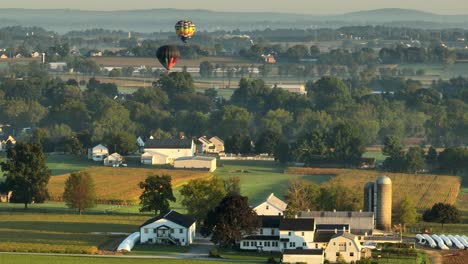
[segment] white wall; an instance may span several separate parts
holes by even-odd
[[[174,167],[180,169],[185,169],[183,168],[190,169],[206,169],[212,172],[217,169],[216,168],[216,159],[213,158],[213,160],[199,160],[195,159],[187,160],[175,160],[174,163]]]
[[[324,261],[323,255],[283,255],[283,263],[298,263],[317,264],[322,264]]]
[[[353,240],[343,237],[336,237],[338,238],[333,238],[328,244],[325,250],[325,259],[327,259],[332,262],[336,262],[337,257],[335,253],[340,253],[340,255],[342,255],[346,262],[348,262],[360,260],[361,257],[360,250],[353,241]],[[340,243],[345,243],[346,246],[343,251],[343,246],[340,250]],[[350,256],[352,252],[353,256]]]
[[[277,240],[242,240],[240,244],[240,248],[243,250],[256,250],[269,251],[280,252],[280,242]]]
[[[174,159],[181,157],[194,156],[195,150],[195,146],[193,143],[192,146],[190,149],[159,149],[161,148],[155,149],[149,148],[145,148],[145,152],[148,151],[152,151],[157,152],[170,157]]]
[[[315,248],[315,243],[313,242],[314,238],[314,231],[291,231],[281,230],[280,233],[280,239],[289,239],[289,242],[281,242],[280,248],[285,249],[294,249],[298,248],[311,249]]]
[[[188,229],[184,227],[172,222],[165,219],[161,219],[140,228],[141,237],[140,239],[141,243],[156,243],[158,237],[155,229],[163,225],[167,226],[174,231],[170,232],[171,237],[178,239],[182,246],[188,245],[193,242],[193,240],[195,237],[195,230],[196,226],[195,223]],[[152,242],[149,242],[149,239],[152,239]]]
[[[283,215],[283,211],[280,210],[267,202],[263,202],[263,203],[254,208],[254,210],[257,214],[258,215],[274,216]]]

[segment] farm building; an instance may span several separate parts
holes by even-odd
[[[114,153],[108,156],[104,159],[104,165],[107,166],[119,166],[123,161],[123,156],[117,153]]]
[[[325,250],[325,258],[332,262],[337,262],[337,258],[341,256],[344,260],[348,263],[352,261],[355,262],[361,259],[361,253],[362,247],[357,237],[357,236],[345,232],[341,232],[334,235],[329,242]]]
[[[225,151],[224,142],[223,140],[216,136],[209,138],[209,141],[213,143],[215,147],[215,153],[222,154],[224,154]]]
[[[52,71],[65,71],[65,70],[67,67],[67,63],[65,62],[50,62],[49,65],[49,69]]]
[[[8,136],[4,136],[0,137],[0,151],[6,151],[9,147],[10,146],[14,146],[16,144],[16,140],[10,135]]]
[[[94,161],[102,161],[109,155],[109,151],[108,148],[101,144],[98,144],[98,145],[90,149],[88,149],[88,159],[92,159]]]
[[[315,224],[313,219],[300,219],[298,218],[286,219],[279,216],[260,216],[261,226],[254,235],[244,237],[241,241],[240,248],[246,250],[255,250],[280,252],[286,249],[312,248],[313,244]]]
[[[212,157],[195,156],[191,157],[187,157],[181,157],[174,160],[174,168],[179,169],[190,169],[207,170],[211,172],[215,171],[216,169],[216,158]]]
[[[283,251],[282,259],[282,263],[297,263],[316,264],[320,264],[324,263],[324,253],[323,249],[288,249]]]
[[[187,246],[191,244],[195,238],[196,222],[194,219],[171,210],[170,212],[160,215],[150,219],[140,226],[140,242],[143,244],[147,243],[150,244],[163,244]]]
[[[171,159],[174,160],[181,157],[187,157],[194,156],[195,150],[196,152],[196,147],[192,139],[151,139],[145,142],[144,152],[154,152],[162,154],[167,156]]]
[[[173,159],[169,158],[169,156],[156,152],[152,151],[148,151],[144,153],[143,153],[141,157],[141,163],[147,165],[158,165],[171,164],[173,163]]]
[[[305,85],[301,84],[276,84],[271,88],[278,88],[283,89],[292,93],[307,94],[307,92],[305,89]]]
[[[372,234],[374,227],[374,212],[366,212],[344,211],[303,211],[298,214],[298,218],[311,218],[315,219],[317,225],[329,225],[344,224],[349,225],[350,233],[360,236],[368,236]]]
[[[264,202],[258,205],[254,208],[254,211],[259,215],[282,216],[287,207],[287,205],[285,202],[278,198],[272,193],[271,193]]]

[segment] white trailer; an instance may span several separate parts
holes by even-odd
[[[436,241],[439,248],[443,250],[449,250],[449,248],[445,245],[443,240],[437,235],[433,234],[435,235],[432,235],[432,238]]]
[[[465,248],[463,244],[459,241],[458,240],[458,239],[451,235],[446,236],[451,240],[458,249],[463,249]]]
[[[449,247],[452,247],[453,245],[452,241],[446,236],[442,234],[443,235],[438,236],[443,239],[444,243]]]
[[[425,234],[423,235],[425,239],[427,244],[432,248],[436,248],[437,246],[437,244],[435,242],[429,235]]]

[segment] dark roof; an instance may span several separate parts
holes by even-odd
[[[290,219],[281,219],[279,228],[281,229],[279,230],[284,230],[305,231],[314,231],[314,219],[304,218],[294,218]]]
[[[161,214],[155,217],[148,220],[143,224],[140,227],[140,228],[147,225],[152,223],[161,219],[166,219],[179,225],[189,228],[196,221],[192,218],[187,216],[171,210],[170,212],[163,214]]]
[[[182,149],[186,148],[190,149],[192,146],[192,139],[151,139],[146,142],[145,143],[145,148],[154,148],[173,149],[171,148],[178,149]]]
[[[271,241],[269,240],[276,241],[277,241],[281,238],[278,236],[269,236],[255,235],[251,235],[253,236],[248,236],[243,238],[242,240],[260,240]]]
[[[263,228],[279,228],[282,217],[280,216],[257,216],[259,217],[260,225]]]
[[[343,228],[345,228],[345,230],[349,230],[349,224],[317,224],[316,226],[316,230],[330,230],[335,231],[333,230],[337,229],[337,231],[343,231]]]
[[[316,232],[314,235],[314,242],[323,243],[328,243],[335,234],[335,232],[333,231],[322,231],[320,232]]]
[[[323,255],[323,249],[286,249],[283,251],[283,255]]]

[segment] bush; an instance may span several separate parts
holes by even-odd
[[[274,257],[269,257],[267,261],[267,263],[269,263],[276,264],[277,262]]]
[[[218,250],[219,249],[214,248],[210,250],[209,253],[209,257],[216,258],[221,258],[221,256]]]

